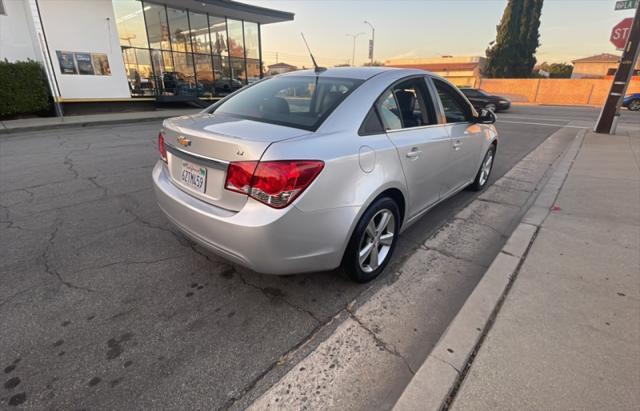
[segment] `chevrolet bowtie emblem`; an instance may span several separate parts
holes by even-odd
[[[177,139],[178,143],[183,146],[186,147],[191,145],[191,140],[190,140],[183,136],[179,136]]]

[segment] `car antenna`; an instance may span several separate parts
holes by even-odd
[[[309,47],[305,37],[303,33],[301,32],[302,37],[306,47],[309,53],[314,66],[314,72],[319,73],[326,70],[326,69],[327,68],[318,66],[314,57]]]

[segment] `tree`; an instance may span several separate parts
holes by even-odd
[[[497,29],[496,41],[486,50],[487,64],[484,74],[490,77],[504,78],[508,77],[519,78],[529,77],[536,63],[535,53],[539,45],[539,27],[543,0],[509,0]]]
[[[573,67],[571,64],[561,63],[554,63],[549,66],[549,72],[551,78],[571,78]]]
[[[574,67],[570,64],[564,63],[554,63],[550,64],[546,62],[543,62],[535,67],[534,70],[533,76],[536,76],[536,74],[544,74],[542,72],[546,73],[541,77],[558,78],[570,78]]]

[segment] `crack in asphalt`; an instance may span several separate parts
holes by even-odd
[[[437,248],[431,247],[429,247],[423,244],[419,248],[423,249],[427,251],[434,251],[439,253],[447,257],[451,258],[467,263],[479,266],[484,268],[488,268],[488,266],[480,263],[479,262],[470,260],[463,257],[458,256],[443,250]]]
[[[301,307],[287,299],[284,295],[276,294],[269,291],[268,287],[263,288],[246,280],[240,271],[234,270],[241,282],[246,285],[259,291],[267,297],[271,299],[277,299],[282,301],[286,304],[302,313],[307,314],[320,324],[322,324],[322,320],[320,319],[311,311],[302,307]]]
[[[396,347],[389,343],[387,343],[372,330],[365,325],[349,307],[347,307],[346,310],[350,317],[373,338],[377,346],[390,354],[400,358],[407,368],[412,375],[415,375],[416,371],[412,369],[412,368],[407,359],[398,351]]]
[[[49,237],[46,248],[41,255],[40,258],[43,263],[44,267],[46,273],[54,277],[58,280],[60,284],[66,286],[67,288],[79,290],[91,293],[97,292],[96,290],[86,287],[79,286],[72,283],[64,279],[62,275],[59,271],[52,267],[51,263],[49,260],[50,256],[49,255],[51,250],[53,246],[53,243],[58,234],[59,228],[63,220],[57,219],[53,231]]]

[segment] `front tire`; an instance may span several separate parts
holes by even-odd
[[[401,222],[399,209],[395,201],[388,197],[382,197],[374,202],[364,213],[355,228],[342,260],[341,271],[352,280],[359,283],[366,283],[379,276],[385,268],[390,260],[396,245]]]
[[[493,167],[493,163],[495,158],[496,147],[493,143],[487,152],[484,157],[476,176],[474,182],[470,186],[471,190],[475,191],[479,191],[483,190],[486,186],[490,176]]]

